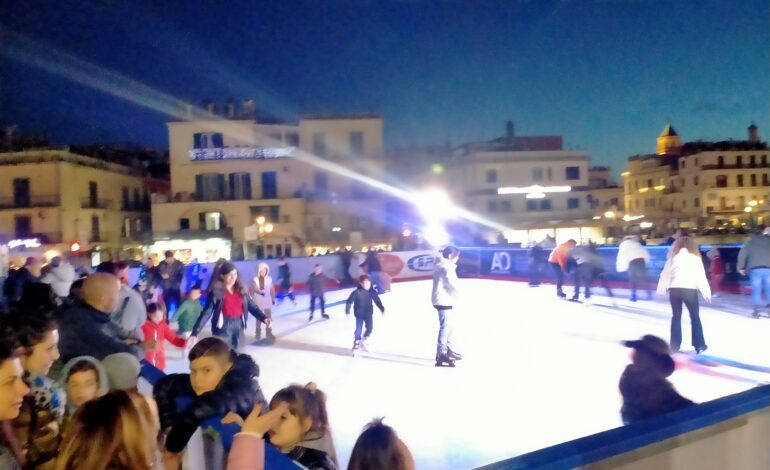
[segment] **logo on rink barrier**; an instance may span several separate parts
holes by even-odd
[[[411,258],[407,261],[407,265],[410,270],[420,272],[432,272],[435,268],[437,257],[430,255],[424,254],[426,255],[419,255]]]
[[[490,272],[494,274],[508,274],[511,269],[511,258],[509,253],[505,252],[495,252],[492,259],[490,268]]]

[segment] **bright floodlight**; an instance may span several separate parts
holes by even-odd
[[[432,246],[443,246],[448,244],[450,239],[449,235],[442,225],[438,224],[431,224],[426,226],[423,232],[424,239]]]
[[[266,233],[270,233],[272,232],[274,228],[273,224],[269,223],[265,225],[264,229]]]
[[[417,208],[426,220],[431,221],[443,221],[451,219],[455,216],[454,206],[446,192],[436,188],[432,188],[423,191],[416,194],[415,200]]]
[[[266,219],[265,218],[264,216],[258,216],[256,220],[256,221],[258,225],[262,225],[264,224]]]

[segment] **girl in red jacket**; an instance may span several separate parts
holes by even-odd
[[[146,343],[150,344],[150,349],[146,350],[145,360],[156,367],[161,370],[165,370],[166,360],[164,347],[166,339],[172,344],[180,348],[184,348],[186,344],[185,338],[176,335],[164,319],[164,313],[157,304],[153,303],[148,305],[147,310],[147,321],[143,324],[142,329]]]
[[[719,250],[715,247],[706,253],[710,261],[709,268],[709,274],[711,282],[712,297],[718,296],[721,291],[725,276],[725,268]]]

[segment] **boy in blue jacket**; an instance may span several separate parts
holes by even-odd
[[[356,321],[356,326],[354,344],[352,349],[354,356],[360,348],[367,351],[367,341],[373,329],[373,305],[375,303],[384,316],[385,311],[384,307],[378,295],[372,288],[372,284],[368,275],[361,275],[358,280],[359,284],[357,288],[351,293],[346,303],[346,315],[350,314],[351,305],[353,306],[354,314]],[[366,328],[362,339],[362,329],[365,324]]]

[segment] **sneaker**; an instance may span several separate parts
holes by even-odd
[[[328,319],[326,320],[330,319],[330,316],[327,314],[323,313],[322,316],[323,319]]]
[[[561,298],[565,298],[567,297],[565,293],[561,291],[558,291],[557,294],[557,296]]]
[[[360,349],[365,352],[368,352],[369,350],[369,343],[368,338],[364,337],[360,343]]]

